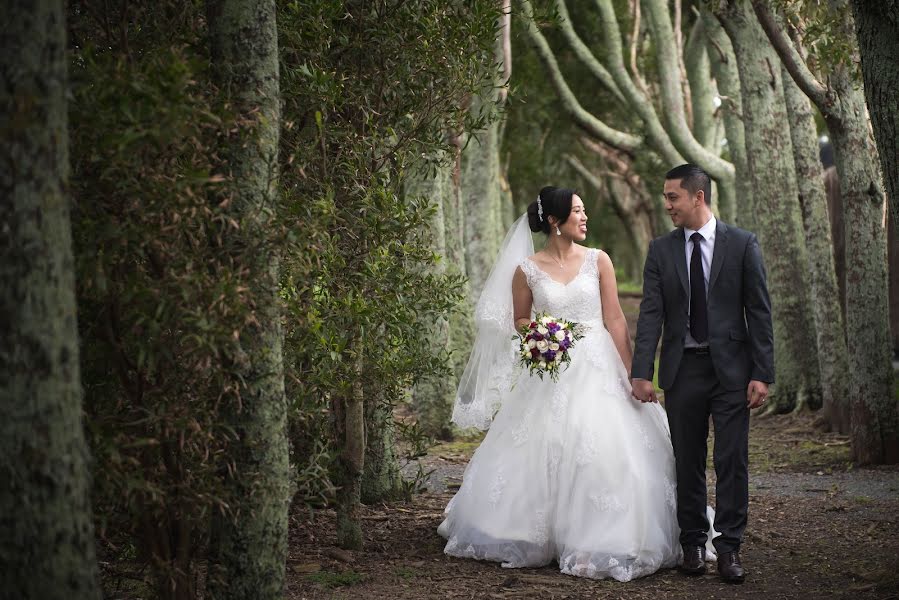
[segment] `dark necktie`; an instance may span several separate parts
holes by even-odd
[[[693,250],[690,263],[690,328],[692,337],[700,344],[704,343],[708,337],[707,301],[702,261],[701,243],[702,237],[699,232],[694,232],[690,238],[693,243]]]

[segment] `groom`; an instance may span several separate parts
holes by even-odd
[[[742,584],[745,574],[738,554],[748,514],[748,444],[749,410],[763,405],[774,377],[771,310],[760,246],[755,235],[716,220],[711,211],[711,187],[709,175],[695,165],[685,164],[668,171],[664,187],[665,206],[676,230],[651,241],[644,269],[644,284],[631,373],[633,396],[643,402],[656,402],[652,381],[657,342],[662,335],[658,382],[665,391],[665,401],[676,465],[678,517],[685,560],[679,569],[690,575],[705,574],[705,545],[708,529],[705,474],[709,415],[715,430],[713,456],[717,479],[715,529],[722,534],[712,540],[718,553],[718,572],[725,582]]]

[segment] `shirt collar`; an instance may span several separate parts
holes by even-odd
[[[710,241],[714,240],[717,224],[717,220],[713,214],[710,218],[698,231],[706,241]],[[686,227],[684,227],[686,241],[690,241],[692,234],[697,231]]]

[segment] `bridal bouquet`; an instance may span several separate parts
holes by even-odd
[[[528,369],[531,375],[535,373],[542,379],[544,374],[548,374],[553,381],[557,381],[561,366],[570,362],[570,351],[576,342],[583,337],[582,327],[577,323],[555,318],[542,312],[526,327],[522,327],[520,342],[520,353],[519,364]]]

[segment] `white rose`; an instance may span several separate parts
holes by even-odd
[[[537,344],[536,340],[532,339],[529,339],[527,343],[527,347],[530,349],[532,349],[537,346]]]
[[[544,325],[548,324],[550,322],[550,318],[546,316],[545,316],[540,319],[540,323],[541,323]]]
[[[564,331],[560,330],[555,333],[555,339],[559,341],[561,341],[565,339],[566,335]]]
[[[560,347],[558,343],[553,343],[551,344],[550,345],[550,349],[554,351],[558,351]]]
[[[538,326],[537,331],[539,334],[544,335],[544,336],[548,334],[548,330],[546,327],[542,326]]]
[[[535,344],[537,348],[541,353],[545,351],[548,347],[548,343],[544,340],[541,340]]]
[[[562,354],[561,352],[556,354],[554,360],[556,363],[560,363],[562,359]]]
[[[539,367],[542,369],[546,369],[547,365],[548,364],[544,361],[542,359],[539,363]]]

